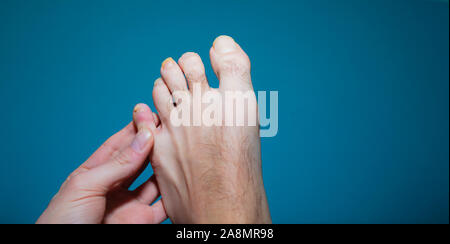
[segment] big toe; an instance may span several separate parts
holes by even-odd
[[[226,90],[240,90],[252,88],[251,82],[250,69],[250,61],[246,53],[242,49],[234,40],[234,39],[228,36],[218,36],[214,42],[210,52],[211,63],[215,73],[220,81],[220,88]]]

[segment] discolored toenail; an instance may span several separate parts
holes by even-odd
[[[224,35],[222,36],[217,37],[213,44],[214,50],[218,53],[223,54],[227,53],[232,52],[237,49],[236,43],[233,38]]]
[[[143,111],[145,109],[142,108],[142,104],[138,104],[134,107],[134,111],[132,112],[136,113],[139,113]]]
[[[166,58],[162,63],[162,68],[166,68],[171,66],[174,62],[174,60],[170,57],[168,58]]]

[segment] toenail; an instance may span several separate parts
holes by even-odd
[[[139,105],[141,104],[137,104],[134,109],[134,113],[138,113],[142,111],[143,110],[141,106]]]
[[[169,67],[169,65],[173,64],[174,61],[173,60],[170,56],[169,58],[165,59],[162,64],[162,66],[163,68],[168,67]]]
[[[198,56],[196,55],[199,55],[193,52],[187,52],[183,54],[182,57],[183,58],[184,57],[185,58]]]
[[[163,79],[159,78],[155,80],[154,85],[154,86],[162,84],[162,80]]]
[[[234,51],[236,48],[236,42],[231,37],[227,36],[219,36],[214,42],[213,44],[214,50],[218,52],[219,53],[223,53],[223,54]]]

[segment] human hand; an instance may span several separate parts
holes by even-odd
[[[133,117],[138,123],[131,123],[104,143],[92,156],[68,177],[37,222],[39,224],[50,224],[54,223],[63,224],[75,223],[79,224],[122,223],[142,223],[155,224],[160,223],[167,218],[162,202],[159,201],[150,206],[159,196],[159,192],[154,176],[134,191],[129,191],[128,188],[142,171],[148,162],[148,156],[154,144],[154,138],[151,130],[157,126],[158,121],[152,113],[142,113],[142,103],[135,107]]]

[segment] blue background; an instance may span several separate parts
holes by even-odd
[[[0,0],[0,223],[34,223],[68,174],[84,161],[101,143],[131,120],[133,106],[140,101],[153,105],[151,94],[154,79],[158,78],[161,61],[169,56],[177,58],[187,51],[196,51],[203,57],[212,85],[219,84],[211,71],[208,52],[215,37],[221,34],[232,35],[250,55],[253,67],[252,75],[256,90],[279,90],[279,134],[274,138],[264,138],[262,144],[265,183],[274,223],[449,223],[449,7],[446,1],[333,1],[216,1],[88,1],[84,0],[48,1]],[[148,169],[138,182],[151,175]]]

